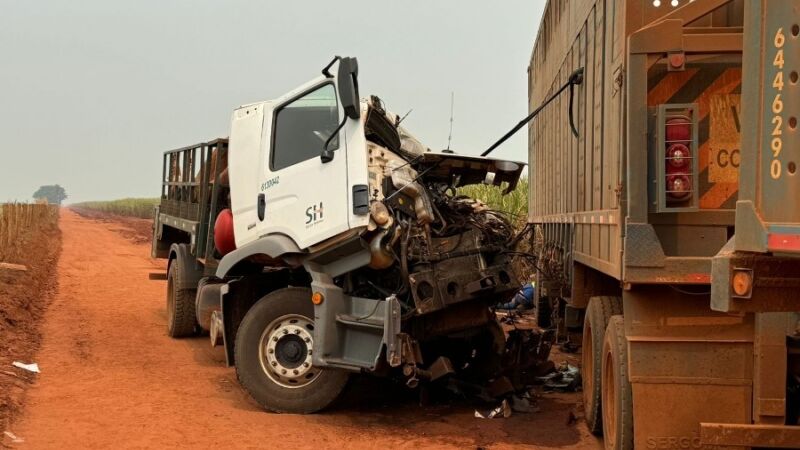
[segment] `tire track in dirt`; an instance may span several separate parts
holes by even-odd
[[[443,405],[421,408],[409,400],[381,398],[377,391],[387,391],[386,383],[363,379],[336,410],[309,416],[267,414],[259,409],[239,387],[233,370],[225,367],[222,348],[211,348],[206,338],[175,340],[166,337],[164,303],[165,281],[148,279],[149,272],[164,272],[163,262],[149,259],[149,245],[130,242],[104,224],[63,209],[61,219],[63,247],[58,267],[59,289],[46,314],[42,331],[44,339],[37,361],[43,370],[28,394],[25,412],[13,427],[15,433],[25,439],[25,448],[186,448],[190,447],[271,448],[363,448],[474,447],[510,448],[528,444],[532,448],[600,448],[583,426],[567,426],[566,421],[574,396],[547,398],[542,403],[543,413],[515,416],[506,420],[477,420],[468,407]],[[359,399],[359,387],[370,393]]]

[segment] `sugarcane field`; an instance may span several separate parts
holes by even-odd
[[[0,16],[0,130],[7,139],[0,169],[0,449],[198,448],[630,449],[800,449],[800,173],[800,85],[800,0],[512,0],[496,4],[449,0],[422,2],[125,2],[43,0],[5,3]]]

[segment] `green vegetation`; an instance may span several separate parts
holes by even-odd
[[[110,201],[98,201],[84,202],[71,205],[73,208],[90,210],[119,215],[149,219],[153,217],[153,207],[159,203],[159,198],[127,198],[123,199]]]
[[[32,196],[36,201],[45,200],[50,204],[59,205],[68,197],[64,188],[57,184],[51,185],[40,186]]]
[[[466,186],[458,189],[459,193],[480,200],[485,203],[491,208],[506,213],[512,222],[517,224],[526,220],[528,209],[528,178],[521,178],[515,190],[504,196],[503,197],[502,193],[506,186],[498,187],[484,184]]]

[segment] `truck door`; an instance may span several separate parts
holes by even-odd
[[[271,115],[266,111],[264,119],[265,136],[262,142],[262,159],[263,177],[258,188],[257,208],[259,236],[278,233],[287,235],[295,241],[300,248],[305,248],[344,231],[348,229],[347,155],[343,132],[337,130],[344,113],[340,108],[334,79],[321,78],[310,83],[277,100]],[[333,150],[334,157],[324,162],[320,156],[327,141],[329,150]]]

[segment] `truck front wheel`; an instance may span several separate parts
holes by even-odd
[[[285,288],[273,292],[263,297],[247,312],[237,332],[235,343],[235,365],[240,383],[261,406],[270,411],[281,413],[314,413],[330,405],[340,394],[348,380],[349,372],[313,366],[314,336],[313,307],[310,288]]]

